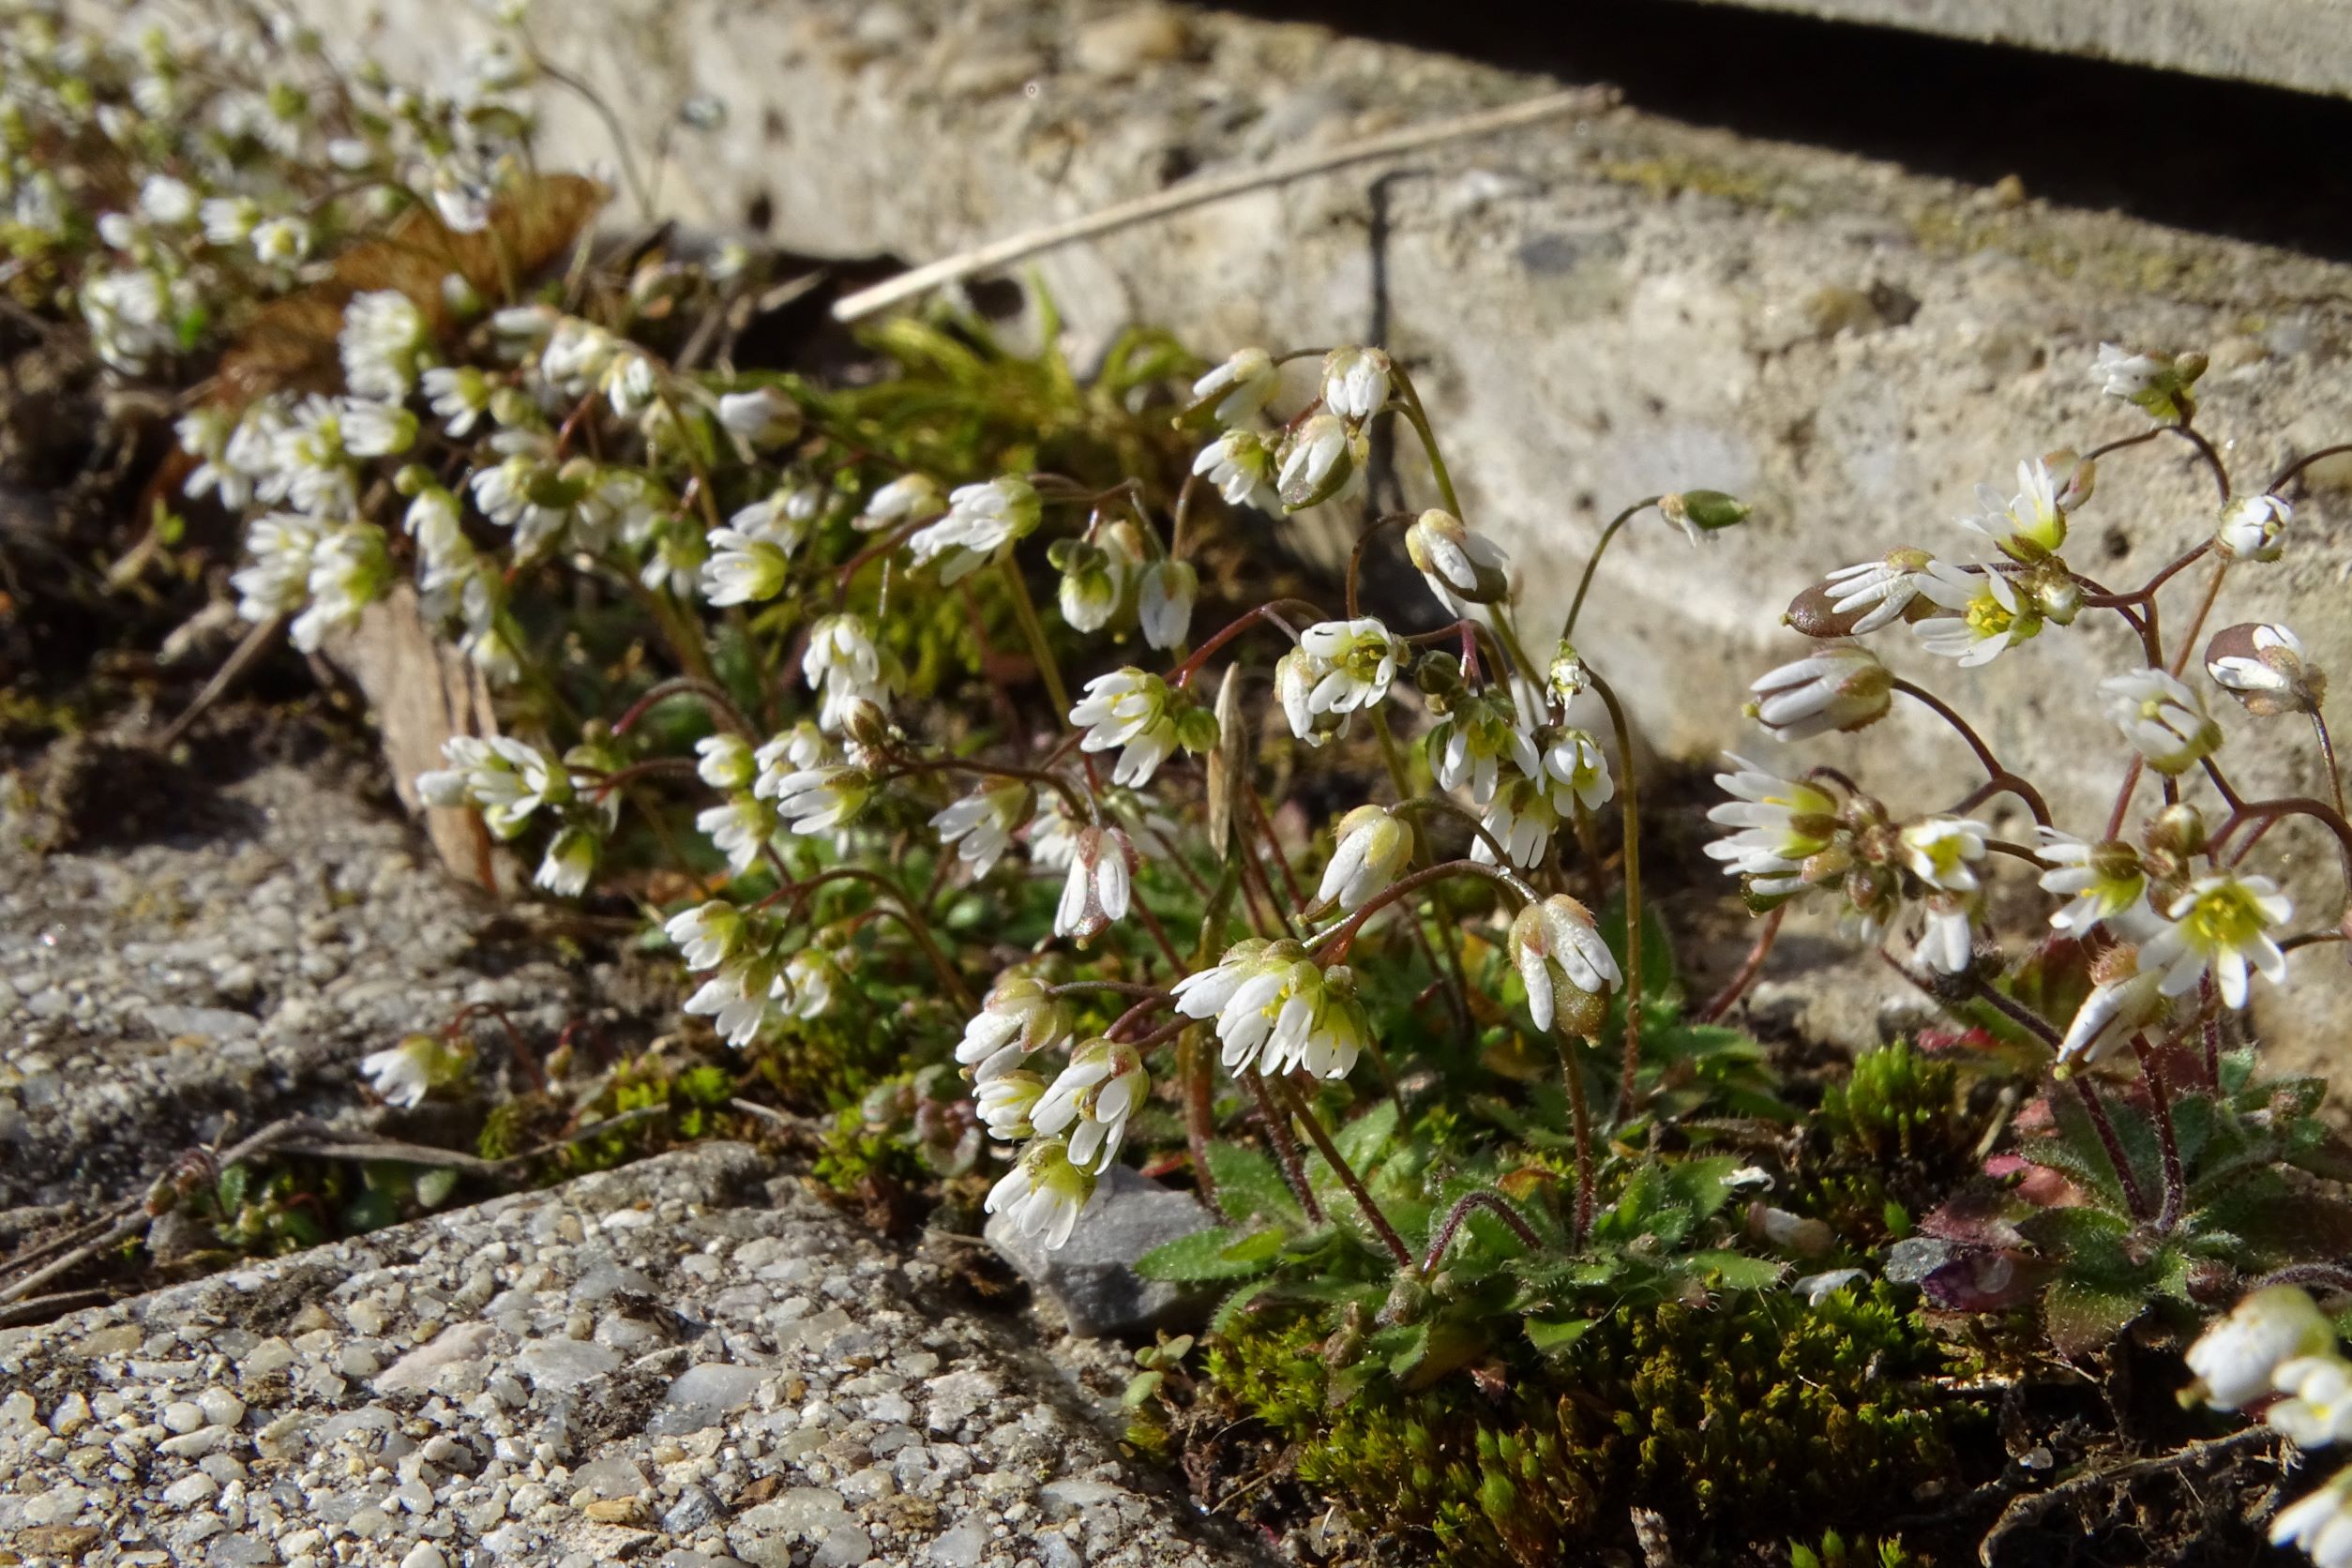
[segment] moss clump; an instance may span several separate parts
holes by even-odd
[[[1865,1052],[1855,1060],[1849,1078],[1827,1087],[1821,1105],[1821,1117],[1834,1140],[1874,1164],[1910,1163],[1948,1153],[1960,1128],[1954,1107],[1958,1075],[1951,1063],[1926,1056],[1903,1040],[1880,1049]]]
[[[1938,1350],[1888,1286],[1840,1292],[1811,1308],[1785,1294],[1738,1294],[1713,1304],[1614,1314],[1548,1364],[1529,1352],[1497,1377],[1455,1379],[1410,1395],[1383,1382],[1326,1410],[1332,1371],[1311,1321],[1244,1332],[1210,1349],[1209,1380],[1298,1449],[1298,1478],[1338,1496],[1365,1527],[1436,1547],[1448,1564],[1542,1565],[1625,1525],[1627,1505],[1654,1507],[1677,1522],[1676,1545],[1691,1561],[1846,1519],[1952,1470],[1958,1428],[1983,1417],[1982,1408],[1938,1391],[1927,1380],[1942,1367]]]

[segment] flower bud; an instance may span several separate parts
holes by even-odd
[[[2279,1284],[2254,1292],[2242,1300],[2227,1318],[2212,1325],[2186,1352],[2185,1360],[2198,1380],[2183,1396],[2187,1399],[2202,1398],[2215,1409],[2241,1407],[2273,1392],[2272,1374],[2283,1363],[2332,1350],[2336,1336],[2332,1326],[2301,1288]]]
[[[1367,805],[1349,810],[1336,825],[1334,854],[1319,887],[1315,907],[1334,907],[1350,913],[1392,883],[1411,859],[1415,839],[1410,825],[1385,807]]]
[[[2224,740],[2219,726],[2207,715],[2198,693],[2163,670],[2146,669],[2103,680],[2099,688],[2109,716],[2155,770],[2167,775],[2179,775],[2217,749]]]
[[[1745,711],[1783,741],[1800,740],[1830,732],[1858,731],[1883,718],[1891,704],[1894,678],[1874,653],[1857,643],[1841,642],[1826,645],[1812,656],[1778,668],[1756,682]]]
[[[2205,852],[2210,832],[2200,809],[2183,801],[2165,807],[2149,824],[2147,838],[2150,857],[2163,856],[2170,862],[2169,871],[2183,869],[2191,859]]]
[[[1144,565],[1138,578],[1138,613],[1139,626],[1149,645],[1163,650],[1175,650],[1186,644],[1199,582],[1199,573],[1190,562],[1166,556]]]
[[[1355,475],[1357,437],[1338,416],[1327,414],[1312,416],[1289,434],[1281,449],[1276,489],[1286,510],[1298,511],[1337,496]]]
[[[1240,350],[1195,382],[1192,390],[1193,400],[1184,410],[1179,420],[1213,417],[1217,423],[1231,426],[1252,417],[1265,407],[1276,389],[1277,369],[1271,355],[1264,349],[1250,347]]]
[[[1590,1037],[1598,1032],[1606,1017],[1607,993],[1623,983],[1614,957],[1602,940],[1591,912],[1583,904],[1562,894],[1525,907],[1510,926],[1508,948],[1528,993],[1530,1013],[1539,1029],[1549,1030],[1556,1024],[1563,1033]]]
[[[1445,511],[1430,508],[1407,529],[1405,539],[1407,553],[1440,601],[1458,611],[1462,605],[1492,605],[1510,597],[1509,561],[1500,550]]]
[[[1393,363],[1386,352],[1371,347],[1351,345],[1335,348],[1325,356],[1322,374],[1322,398],[1328,412],[1351,425],[1360,425],[1385,405],[1393,386]]]
[[[2096,460],[2082,458],[2073,448],[2062,448],[2044,455],[2042,460],[2054,480],[2054,499],[2060,511],[2071,514],[2088,502],[2094,493],[2096,481]]]
[[[1835,1247],[1835,1235],[1826,1223],[1754,1200],[1746,1213],[1750,1233],[1771,1244],[1812,1260],[1824,1257]]]
[[[1547,686],[1551,695],[1564,708],[1590,688],[1591,682],[1590,671],[1574,646],[1564,637],[1559,643],[1547,671]]]
[[[2247,624],[2229,626],[2214,634],[2204,655],[2208,674],[2254,716],[2267,717],[2284,713],[2314,715],[2319,711],[2326,690],[2326,672],[2306,662],[2304,648],[2293,632],[2282,624]]]
[[[2284,554],[2284,532],[2293,517],[2293,506],[2282,497],[2264,493],[2234,500],[2224,511],[2212,542],[2225,558],[2269,562],[2277,561]]]
[[[2189,388],[2207,369],[2207,355],[2193,352],[2176,356],[2150,353],[2134,354],[2113,343],[2102,343],[2092,369],[2105,394],[2136,404],[2160,422],[2183,422],[2194,414],[2195,404]]]
[[[1229,663],[1225,670],[1214,709],[1218,736],[1206,760],[1207,828],[1212,854],[1221,858],[1231,840],[1233,807],[1247,784],[1251,769],[1249,733],[1242,709],[1241,666]]]
[[[1711,533],[1741,524],[1752,514],[1752,507],[1723,491],[1703,490],[1681,492],[1667,492],[1657,503],[1661,515],[1682,530],[1695,545],[1703,533]]]

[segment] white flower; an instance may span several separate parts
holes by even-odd
[[[350,516],[357,510],[356,486],[343,443],[340,400],[313,395],[295,405],[289,418],[273,431],[268,474],[256,485],[259,495],[269,501],[290,500],[296,508],[316,517]]]
[[[1067,1142],[1058,1138],[1040,1138],[1026,1146],[1013,1168],[991,1188],[984,1206],[986,1213],[1007,1214],[1018,1235],[1044,1237],[1047,1249],[1058,1249],[1066,1243],[1081,1212],[1093,1195],[1096,1178],[1071,1162]]]
[[[1389,355],[1378,348],[1352,345],[1334,349],[1326,355],[1322,369],[1322,395],[1325,407],[1334,415],[1358,425],[1386,405],[1393,384],[1393,365]]]
[[[1508,599],[1511,590],[1509,558],[1500,548],[1443,510],[1425,510],[1405,533],[1407,553],[1436,598],[1457,617],[1470,614],[1473,609]]]
[[[346,400],[339,416],[345,449],[354,457],[381,458],[399,455],[408,450],[415,441],[418,426],[415,415],[394,404],[362,400]]]
[[[404,400],[414,384],[428,345],[428,323],[409,296],[393,289],[356,294],[346,307],[339,342],[347,388],[354,397],[394,402]]]
[[[1132,1045],[1097,1037],[1074,1048],[1068,1063],[1033,1108],[1031,1119],[1037,1132],[1048,1135],[1069,1134],[1069,1157],[1075,1165],[1099,1172],[1111,1166],[1123,1137],[1130,1114],[1149,1097],[1151,1081],[1139,1053]]]
[[[2282,1510],[2270,1524],[2269,1539],[2275,1545],[2295,1545],[2303,1548],[2318,1568],[2352,1568],[2352,1467],[2347,1467],[2316,1489]]]
[[[711,604],[721,607],[760,602],[776,597],[782,591],[790,572],[786,552],[774,543],[731,528],[720,528],[708,535],[715,550],[701,567],[701,587]]]
[[[717,402],[717,419],[723,428],[757,447],[775,445],[791,439],[800,430],[802,420],[798,403],[773,387],[763,386],[746,391],[721,395]]]
[[[1832,1270],[1792,1279],[1788,1287],[1791,1292],[1803,1298],[1808,1305],[1817,1306],[1832,1294],[1861,1283],[1868,1277],[1863,1271],[1855,1267]]]
[[[1220,423],[1231,427],[1252,417],[1261,411],[1275,394],[1278,371],[1271,354],[1261,348],[1250,347],[1238,351],[1197,380],[1191,389],[1195,407],[1208,405],[1214,399],[1214,417]]]
[[[1350,810],[1336,824],[1334,852],[1319,886],[1316,902],[1350,913],[1395,881],[1412,858],[1415,838],[1409,824],[1383,807],[1366,804]]]
[[[819,728],[829,733],[838,733],[857,703],[886,704],[888,695],[882,680],[884,661],[863,619],[855,614],[838,613],[820,618],[812,627],[802,663],[803,677],[812,691],[822,694]]]
[[[992,1078],[983,1078],[974,1085],[973,1097],[979,1118],[995,1139],[1005,1142],[1022,1141],[1035,1135],[1031,1118],[1047,1087],[1042,1077],[1024,1070],[1010,1070]]]
[[[2332,1327],[2306,1292],[2292,1285],[2275,1285],[2247,1294],[2226,1318],[2212,1323],[2185,1353],[2185,1360],[2199,1380],[2198,1393],[2215,1409],[2239,1408],[2273,1392],[2273,1376],[2280,1366],[2298,1358],[2329,1353],[2336,1343]]]
[[[410,1109],[422,1103],[431,1090],[461,1075],[467,1055],[427,1033],[410,1034],[394,1047],[366,1055],[359,1063],[362,1074],[369,1079],[370,1089],[387,1104]]]
[[[1758,896],[1772,897],[1802,891],[1806,884],[1803,874],[1805,862],[1830,847],[1839,832],[1838,805],[1834,798],[1815,785],[1782,778],[1734,754],[1728,757],[1739,772],[1716,775],[1714,782],[1736,799],[1710,809],[1709,821],[1740,831],[1704,846],[1706,854],[1726,863],[1726,873],[1752,879],[1750,885]]]
[[[1931,562],[1917,584],[1919,593],[1950,613],[1918,622],[1913,628],[1928,652],[1958,660],[1966,668],[1990,663],[2000,653],[2037,635],[2043,626],[2041,611],[2031,600],[2021,597],[2005,573],[1995,567],[1973,574],[1943,562]]]
[[[1282,504],[1274,483],[1276,472],[1275,453],[1263,435],[1254,430],[1230,430],[1211,440],[1196,457],[1191,473],[1208,481],[1230,506],[1249,505],[1269,513],[1276,512]]]
[[[1046,983],[1025,975],[1006,975],[999,979],[982,1003],[982,1010],[969,1021],[954,1057],[958,1063],[972,1070],[975,1079],[984,1084],[1015,1069],[1028,1057],[1070,1036],[1073,1027],[1069,1005],[1050,995]]]
[[[320,526],[309,518],[284,513],[259,516],[247,526],[245,544],[249,563],[233,575],[230,580],[240,596],[239,613],[245,620],[259,623],[300,609],[307,602],[312,555],[322,535]]]
[[[1086,942],[1109,925],[1124,917],[1130,906],[1132,874],[1139,862],[1128,835],[1122,829],[1088,825],[1078,831],[1055,918],[1054,933]]]
[[[445,432],[454,439],[467,435],[490,407],[492,388],[485,374],[472,367],[434,367],[424,371],[421,385],[434,414],[443,420]]]
[[[2166,361],[2147,354],[2135,354],[2115,343],[2102,341],[2091,369],[2093,377],[2101,381],[2104,395],[2134,402],[2150,390],[2167,367]]]
[[[304,652],[315,651],[328,634],[355,626],[365,607],[382,597],[389,585],[391,571],[384,533],[372,523],[352,522],[323,535],[311,550],[307,585],[309,604],[289,628],[290,640]]]
[[[1495,842],[1500,843],[1511,865],[1524,870],[1539,865],[1564,815],[1554,792],[1538,780],[1515,775],[1507,779],[1490,800],[1482,816],[1482,824]],[[1471,859],[1483,864],[1492,864],[1496,854],[1486,837],[1479,837],[1470,847]]]
[[[2207,714],[2196,691],[2161,669],[2148,668],[2107,678],[2098,687],[2108,716],[2154,769],[2168,776],[2181,774],[2218,748],[2224,739],[2218,724]]]
[[[1106,539],[1107,549],[1080,539],[1057,541],[1048,556],[1062,570],[1057,601],[1064,622],[1074,630],[1086,633],[1098,631],[1111,621],[1124,597],[1129,571],[1136,564],[1117,543],[1115,535]]]
[[[2209,675],[2255,716],[2273,716],[2281,713],[2317,714],[2326,692],[2326,673],[2309,662],[2305,648],[2291,628],[2277,623],[2250,623],[2225,628],[2209,640],[2205,664]]]
[[[731,791],[750,787],[759,771],[750,742],[731,731],[717,731],[696,742],[698,776],[705,783],[717,790]]]
[[[198,203],[194,192],[187,182],[160,173],[150,175],[142,187],[139,203],[142,213],[154,223],[168,227],[175,227],[188,223],[197,216]]]
[[[2158,986],[2163,976],[2158,972],[2139,969],[2124,948],[2117,950],[2123,972],[2105,974],[2088,995],[2070,1022],[2059,1049],[2060,1063],[2094,1063],[2164,1015],[2168,1005]],[[2105,969],[2118,968],[2117,960],[2102,960]]]
[[[970,794],[948,805],[930,818],[930,824],[939,832],[942,845],[954,845],[959,859],[972,867],[973,877],[985,877],[1010,846],[1012,834],[1027,820],[1034,805],[1034,791],[1024,779],[1001,779],[988,781]]]
[[[1352,973],[1344,966],[1319,967],[1298,943],[1248,939],[1229,949],[1215,968],[1185,977],[1174,989],[1179,1013],[1197,1019],[1214,1018],[1224,1066],[1238,1073],[1256,1063],[1262,1072],[1277,1075],[1300,1066],[1321,1078],[1342,1078],[1353,1067],[1369,1037],[1369,1022],[1356,996]]]
[[[1378,618],[1365,617],[1353,620],[1318,623],[1303,631],[1297,650],[1310,662],[1317,680],[1306,697],[1310,714],[1346,714],[1384,701],[1397,669],[1402,645]]]
[[[566,824],[551,838],[534,879],[536,886],[560,897],[574,897],[585,891],[596,866],[600,847],[595,836],[584,828]]]
[[[787,485],[774,490],[768,495],[737,510],[729,518],[727,527],[734,533],[774,547],[788,557],[798,550],[807,537],[811,524],[823,513],[825,493],[812,485]]]
[[[1972,865],[1983,858],[1990,831],[1983,823],[1971,820],[1935,815],[1903,826],[1899,837],[1900,853],[1905,867],[1931,889],[1974,894],[1981,886]]]
[[[469,804],[482,809],[486,824],[501,840],[510,840],[521,832],[531,816],[543,806],[565,805],[575,796],[571,774],[536,747],[513,738],[458,736],[444,743],[444,756],[450,767],[420,774],[415,782],[420,796],[431,805],[445,807]]]
[[[267,265],[291,266],[302,262],[309,254],[312,242],[309,227],[296,218],[278,217],[260,222],[251,230],[250,244],[257,260]]]
[[[218,246],[234,246],[245,244],[261,219],[262,210],[257,201],[245,197],[217,197],[204,200],[198,213],[206,242]]]
[[[1622,975],[1587,907],[1565,895],[1556,895],[1522,909],[1510,927],[1508,948],[1527,992],[1530,1016],[1540,1030],[1550,1030],[1556,1018],[1569,1019],[1577,1033],[1590,1033],[1601,999],[1622,984]]]
[[[2224,557],[2273,563],[2283,557],[2285,527],[2292,520],[2293,508],[2285,499],[2267,492],[2234,500],[2224,509],[2212,541]]]
[[[1280,450],[1275,487],[1282,505],[1294,512],[1338,496],[1355,475],[1356,466],[1355,435],[1342,419],[1329,413],[1312,416],[1287,433]]]
[[[722,803],[699,812],[695,825],[726,857],[731,870],[740,876],[753,866],[778,828],[776,813],[766,802],[747,792],[736,792]]]
[[[792,1017],[805,1020],[820,1018],[831,1009],[834,997],[834,980],[841,972],[831,953],[817,947],[805,947],[795,952],[787,961],[778,984],[780,994],[786,998],[785,1010]]]
[[[1080,748],[1091,753],[1116,747],[1123,748],[1113,771],[1113,782],[1131,789],[1143,786],[1179,745],[1178,697],[1159,676],[1131,666],[1092,679],[1068,715],[1071,724],[1085,731]]]
[[[2058,500],[2057,483],[2045,461],[2039,459],[2020,460],[2017,470],[2019,492],[2004,505],[1990,487],[1980,486],[1978,493],[1983,514],[1960,519],[1963,525],[1990,536],[2004,553],[2021,562],[2030,562],[2056,552],[2064,543],[2068,521]]]
[[[2142,967],[2164,972],[2161,991],[2167,997],[2185,995],[2210,971],[2224,1003],[2233,1009],[2246,1005],[2249,968],[2276,984],[2284,977],[2285,957],[2269,931],[2291,917],[2293,904],[2269,877],[2224,872],[2199,878],[2165,911],[2169,924],[2141,947]]]
[[[787,775],[772,782],[764,776],[755,789],[771,792],[777,814],[793,834],[808,836],[829,831],[843,824],[862,808],[873,792],[873,779],[865,770],[848,765],[830,765]]]
[[[1138,577],[1138,616],[1146,642],[1154,649],[1174,650],[1186,643],[1199,580],[1196,568],[1187,561],[1165,557],[1143,565]]]
[[[2048,826],[2037,829],[2041,842],[2036,853],[2053,868],[2039,878],[2043,890],[2072,901],[2050,916],[2049,925],[2060,931],[2082,937],[2100,922],[2114,921],[2145,905],[2148,878],[2136,849],[2126,841],[2113,839],[2093,845]]]
[[[912,535],[908,544],[918,565],[939,561],[941,584],[951,586],[996,558],[999,551],[1033,532],[1042,519],[1042,501],[1034,488],[1019,475],[1004,475],[988,482],[961,487],[950,494],[948,515]]]
[[[732,1048],[740,1048],[751,1043],[776,1014],[776,1003],[784,988],[781,973],[772,957],[748,955],[731,960],[711,976],[682,1004],[686,1014],[711,1017],[714,1030]]]
[[[819,768],[833,761],[836,753],[817,724],[804,718],[790,729],[763,743],[753,755],[758,773],[753,791],[763,798],[775,796],[787,776]]]
[[[1825,643],[1811,656],[1776,668],[1754,683],[1747,712],[1781,741],[1798,741],[1832,732],[1858,731],[1884,716],[1892,701],[1894,677],[1874,653],[1854,642]]]
[[[2264,1414],[2268,1424],[2305,1449],[2352,1440],[2352,1365],[2334,1353],[2296,1358],[2280,1365],[2273,1374],[2274,1388],[2290,1396],[2270,1407]]]
[[[1614,785],[1606,755],[1596,738],[1583,730],[1564,727],[1545,731],[1537,739],[1542,769],[1532,776],[1549,791],[1555,811],[1564,819],[1574,805],[1581,805],[1586,811],[1596,811],[1614,797]]]
[[[1492,798],[1499,782],[1502,763],[1507,760],[1525,776],[1535,777],[1546,770],[1530,735],[1517,726],[1505,704],[1474,694],[1463,700],[1430,730],[1426,744],[1431,771],[1440,786],[1449,790],[1468,787],[1473,804],[1484,806]]]
[[[709,970],[722,964],[734,950],[745,929],[741,912],[732,903],[715,898],[670,918],[663,930],[671,942],[679,949],[688,970]]]
[[[1287,722],[1297,738],[1311,747],[1319,747],[1347,732],[1349,714],[1326,710],[1318,713],[1310,703],[1322,673],[1318,663],[1296,647],[1277,659],[1274,673],[1274,695]]]
[[[1914,946],[1914,955],[1937,972],[1952,975],[1966,973],[1972,966],[1974,954],[1974,915],[1977,899],[1971,895],[1939,891],[1930,894],[1922,905],[1922,927]]]
[[[861,532],[873,532],[900,521],[935,512],[944,505],[938,484],[927,475],[912,473],[884,484],[868,498],[863,511],[852,525]]]

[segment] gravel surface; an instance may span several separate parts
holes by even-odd
[[[980,1568],[1236,1564],[1259,1560],[1246,1545],[1214,1539],[1117,1452],[1098,1405],[1047,1363],[1033,1328],[964,1310],[949,1268],[880,1242],[743,1145],[712,1144],[0,1335],[0,1535],[29,1561],[444,1567],[496,1563],[846,1568],[866,1562]]]
[[[608,987],[545,958],[547,944],[518,941],[519,924],[438,871],[413,828],[336,786],[326,769],[271,762],[216,791],[194,787],[174,803],[173,834],[138,842],[34,855],[7,833],[0,843],[0,1210],[113,1198],[136,1189],[188,1147],[218,1138],[230,1113],[246,1132],[289,1111],[349,1112],[367,1103],[355,1063],[411,1030],[439,1026],[467,1002],[494,1002],[545,1041]],[[490,1063],[501,1048],[493,1028],[477,1035]]]

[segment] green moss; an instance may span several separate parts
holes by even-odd
[[[1730,1295],[1712,1306],[1676,1306],[1611,1316],[1548,1364],[1530,1356],[1499,1378],[1454,1379],[1414,1395],[1380,1383],[1326,1410],[1332,1373],[1309,1322],[1248,1331],[1211,1348],[1209,1378],[1246,1411],[1298,1446],[1298,1478],[1340,1498],[1364,1525],[1459,1564],[1552,1564],[1572,1545],[1623,1529],[1627,1506],[1652,1506],[1677,1521],[1676,1545],[1694,1561],[1826,1523],[1870,1523],[1854,1515],[1952,1470],[1958,1427],[1983,1418],[1982,1408],[1941,1393],[1927,1380],[1941,1368],[1940,1353],[1887,1286],[1861,1294],[1837,1292],[1814,1308],[1779,1294]]]

